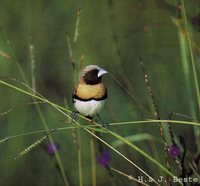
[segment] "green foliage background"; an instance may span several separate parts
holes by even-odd
[[[178,26],[172,21],[178,19],[179,13],[176,0],[107,0],[97,1],[85,0],[81,1],[75,0],[42,0],[28,1],[0,0],[0,76],[8,82],[24,88],[20,83],[13,82],[8,78],[13,78],[31,85],[31,61],[30,46],[34,45],[35,72],[36,86],[39,93],[48,99],[63,106],[69,105],[69,110],[73,110],[71,95],[74,85],[74,78],[78,76],[80,65],[96,64],[101,66],[115,76],[137,101],[133,101],[131,98],[111,76],[105,76],[104,81],[108,89],[109,98],[105,107],[101,114],[103,120],[109,123],[124,121],[133,121],[149,119],[153,116],[145,112],[153,113],[151,103],[141,70],[139,57],[142,57],[150,79],[156,102],[162,118],[167,119],[172,111],[191,116],[195,119],[199,119],[199,109],[194,80],[191,57],[187,43],[187,34],[184,35],[185,24]],[[0,185],[64,185],[55,157],[50,157],[45,151],[42,144],[19,159],[14,160],[18,153],[36,140],[42,137],[42,133],[16,138],[0,145]],[[44,129],[41,119],[34,105],[26,105],[32,101],[31,97],[0,85],[0,110],[1,114],[0,123],[0,138]],[[164,156],[158,126],[154,124],[141,124],[131,125],[115,126],[108,128],[125,137],[147,132],[152,138],[134,143],[164,165]],[[77,148],[73,141],[71,130],[64,130],[53,133],[53,138],[60,146],[59,154],[70,185],[79,185]],[[187,21],[197,73],[199,79],[200,58],[199,41],[199,25],[192,25],[191,19],[200,12],[200,2],[195,0],[184,1],[186,10]],[[199,138],[198,130],[191,126],[173,125],[174,134],[185,136],[188,152],[195,155],[199,153]],[[83,180],[84,185],[91,185],[91,166],[89,140],[90,136],[87,132],[80,130],[81,135]],[[163,173],[139,154],[123,145],[117,148],[151,175],[155,177]],[[45,104],[40,104],[41,109],[49,128],[66,127],[66,123],[59,121],[67,119],[54,109]],[[137,177],[140,173],[115,153],[111,151],[111,166],[122,171]],[[97,164],[97,185],[107,185],[113,182],[103,167]],[[69,52],[67,36],[73,45],[73,55],[76,66],[75,74],[69,59]],[[80,21],[78,28],[78,37],[77,42],[73,44],[78,8],[81,8]],[[137,184],[120,175],[113,173],[122,185],[135,185]],[[117,140],[106,134],[102,138],[109,143]],[[25,79],[20,71],[19,64],[24,72]],[[2,114],[11,108],[15,108],[7,114]],[[180,28],[183,32],[180,38]],[[186,40],[186,46],[181,39]],[[177,175],[180,173],[173,170]]]

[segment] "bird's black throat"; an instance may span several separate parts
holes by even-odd
[[[90,71],[89,71],[84,75],[83,79],[86,84],[93,85],[98,84],[102,82],[102,76],[98,77],[98,74],[99,70],[98,69],[94,69]]]

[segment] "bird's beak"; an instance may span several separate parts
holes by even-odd
[[[99,68],[98,77],[100,77],[105,74],[108,73],[107,71],[101,68]]]

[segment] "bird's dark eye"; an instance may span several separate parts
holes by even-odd
[[[91,70],[86,73],[83,78],[84,78],[84,82],[87,84],[92,84],[90,85],[94,84],[97,84],[101,82],[102,80],[102,78],[97,76],[99,75],[98,74],[99,70],[98,69],[94,69],[92,70]]]

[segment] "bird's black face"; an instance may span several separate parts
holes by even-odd
[[[84,76],[83,75],[83,79],[86,84],[90,84],[91,85],[97,84],[102,82],[102,76],[98,77],[99,69],[91,69],[90,71],[86,72]]]

